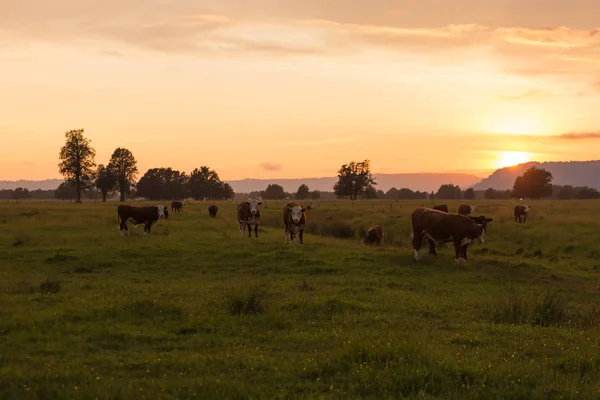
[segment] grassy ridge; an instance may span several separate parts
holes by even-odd
[[[534,202],[527,225],[513,223],[511,202],[474,202],[479,213],[494,218],[484,245],[471,246],[468,264],[455,265],[452,247],[441,249],[439,258],[414,262],[410,244],[410,212],[419,205],[432,206],[432,202],[316,202],[309,214],[305,246],[286,247],[281,220],[282,202],[267,201],[258,240],[239,237],[234,203],[221,203],[218,218],[209,219],[205,203],[187,203],[182,213],[154,226],[152,236],[142,236],[143,228],[130,228],[134,235],[121,238],[116,227],[116,204],[46,202],[0,203],[0,398],[152,398],[343,398],[597,398],[600,394],[599,280],[600,260],[598,201]],[[359,245],[360,237],[373,222],[382,224],[386,232],[385,245],[375,249]],[[458,203],[449,203],[452,212]]]

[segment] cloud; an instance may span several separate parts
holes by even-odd
[[[541,98],[550,97],[551,93],[547,91],[543,90],[530,90],[523,93],[515,95],[506,95],[498,96],[499,101],[500,100],[513,101],[529,99],[534,98]]]
[[[555,137],[559,139],[572,140],[599,139],[600,139],[600,131],[598,132],[579,132],[567,133],[555,136]]]
[[[263,169],[267,171],[280,171],[282,170],[282,166],[279,164],[271,163],[267,162],[264,162],[259,164],[259,166]]]

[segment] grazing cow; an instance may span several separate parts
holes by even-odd
[[[168,219],[169,214],[168,209],[169,208],[165,206],[163,210],[164,212],[164,219]]]
[[[515,221],[519,223],[525,223],[528,213],[530,210],[530,206],[528,205],[517,205],[514,207],[514,211]]]
[[[432,208],[435,210],[441,211],[447,213],[448,213],[448,206],[444,204],[440,205],[437,205]]]
[[[214,218],[215,217],[216,217],[218,211],[218,207],[215,205],[210,205],[208,208],[209,216]]]
[[[458,214],[468,216],[474,212],[475,210],[474,206],[468,205],[463,205],[460,205],[458,209]]]
[[[183,203],[180,201],[172,201],[171,206],[171,210],[175,212],[181,212],[181,211],[183,207]]]
[[[118,205],[118,217],[117,222],[122,235],[124,230],[126,234],[129,234],[127,222],[131,222],[133,225],[144,224],[144,234],[150,234],[151,228],[159,219],[164,219],[167,211],[167,207],[159,206],[148,206],[142,207],[127,205]]]
[[[466,257],[467,245],[476,240],[484,242],[485,229],[483,224],[478,224],[468,217],[462,215],[445,213],[438,210],[423,208],[416,208],[411,217],[412,225],[412,235],[414,254],[416,261],[421,260],[420,251],[423,238],[426,236],[430,244],[430,255],[437,255],[435,251],[435,242],[440,241],[452,241],[454,244],[457,263],[458,262],[466,261]]]
[[[366,237],[360,242],[363,244],[368,244],[366,245],[373,244],[380,245],[384,236],[384,232],[382,227],[379,225],[373,225],[368,229]]]
[[[302,245],[303,243],[303,234],[306,223],[306,216],[305,214],[306,208],[303,208],[301,204],[296,202],[288,202],[283,208],[283,220],[285,228],[285,243],[294,243],[297,234]]]
[[[251,237],[252,226],[254,226],[255,237],[258,237],[258,229],[260,222],[260,212],[259,207],[262,203],[262,201],[249,199],[248,200],[238,205],[237,208],[238,221],[240,225],[240,230],[241,238],[244,234],[246,226],[248,230],[248,237]]]

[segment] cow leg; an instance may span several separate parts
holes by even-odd
[[[125,232],[124,234],[127,235],[130,233],[128,231],[127,220],[121,220],[120,225],[121,234],[122,234],[123,236],[123,231]]]
[[[425,233],[417,233],[413,229],[413,240],[412,240],[414,256],[417,261],[421,260],[420,252],[419,251],[421,247],[424,234]]]
[[[463,245],[462,249],[462,253],[465,261],[467,260],[467,245]]]
[[[429,254],[433,256],[437,256],[436,248],[436,244],[434,240],[430,238],[428,238],[429,246]]]
[[[240,237],[243,237],[244,235],[245,228],[245,224],[244,223],[240,223]]]
[[[300,242],[300,244],[303,244],[303,230],[300,230],[299,234],[298,234]]]
[[[259,224],[257,223],[254,228],[255,237],[258,238],[258,232]]]
[[[248,237],[251,238],[252,229],[252,225],[248,224],[245,226],[247,226],[248,232]]]
[[[456,258],[456,262],[458,262],[459,263],[464,261],[462,254],[463,249],[462,248],[463,246],[461,242],[461,239],[456,239],[455,237],[454,242],[455,252]]]
[[[150,235],[151,228],[152,224],[152,222],[147,222],[145,225],[145,229],[143,230],[147,233],[146,234]]]

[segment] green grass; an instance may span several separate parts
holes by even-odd
[[[467,264],[455,264],[452,246],[440,249],[438,257],[414,261],[410,241],[410,214],[415,207],[434,205],[430,201],[316,202],[309,212],[305,246],[286,246],[281,221],[282,202],[267,201],[258,239],[239,238],[234,203],[220,202],[218,218],[209,218],[206,202],[188,203],[181,214],[154,225],[151,236],[143,236],[143,227],[131,228],[132,236],[119,236],[115,204],[46,202],[0,203],[0,399],[362,398],[383,399],[409,398],[458,399],[598,398],[600,394],[600,201],[534,201],[526,225],[516,224],[511,216],[514,201],[476,201],[477,212],[496,219],[489,226],[485,244],[470,246]],[[386,233],[382,247],[361,246],[361,237],[374,222],[382,225]],[[449,203],[452,212],[459,204]]]

